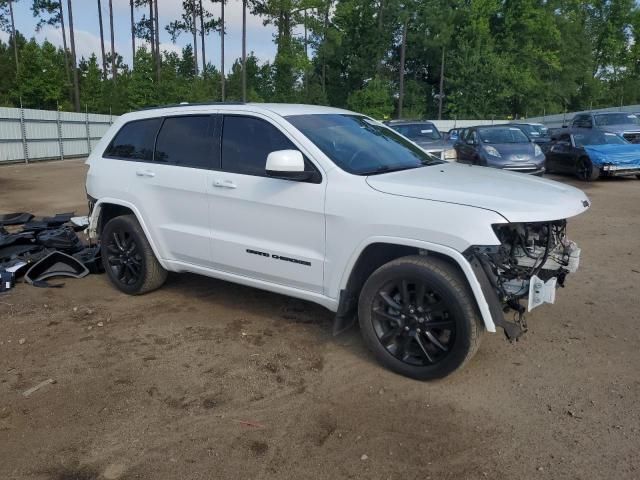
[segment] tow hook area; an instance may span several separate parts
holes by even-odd
[[[507,321],[504,312],[499,322],[494,320],[497,326],[502,327],[507,338],[510,342],[517,341],[528,330],[526,321],[525,312],[526,311],[525,307],[518,302],[514,300],[509,306],[510,309],[514,310],[514,317],[512,322]]]

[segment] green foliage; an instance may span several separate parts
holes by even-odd
[[[98,64],[96,55],[92,54],[88,61],[83,59],[79,64],[80,78],[81,104],[86,106],[87,110],[91,112],[96,112],[104,110],[102,88],[102,73]]]
[[[247,92],[249,101],[300,102],[348,107],[382,119],[397,115],[400,84],[400,58],[403,24],[407,24],[404,70],[403,113],[405,117],[437,117],[442,55],[444,51],[444,118],[519,117],[640,102],[640,5],[632,0],[248,0],[250,12],[275,28],[276,55],[273,61],[261,62],[252,54],[247,57]],[[79,60],[81,103],[93,111],[118,113],[157,104],[220,100],[220,72],[210,64],[196,74],[193,45],[187,45],[181,53],[162,52],[158,80],[152,53],[143,48],[136,53],[135,67],[130,69],[116,53],[119,74],[116,83],[101,76],[100,65],[95,56]],[[21,98],[25,105],[41,108],[69,107],[69,77],[64,74],[64,52],[50,44],[27,41],[18,31],[16,43],[23,66],[17,78],[12,37],[8,43],[0,42],[0,105],[18,105]],[[219,19],[205,10],[221,0],[204,0],[201,12],[199,0],[183,0],[183,15],[166,28],[172,33],[200,31],[200,13],[208,35],[219,27]],[[60,25],[60,0],[30,0],[39,25]],[[242,99],[242,60],[236,59],[227,75],[226,95],[229,100]],[[150,0],[133,0],[141,12],[136,29],[138,37],[148,38],[152,29],[147,15]],[[0,0],[0,30],[11,31],[7,0]],[[227,30],[239,29],[239,25],[227,25]]]
[[[64,65],[62,50],[56,49],[48,40],[39,46],[33,38],[21,48],[21,57],[30,60],[22,62],[18,76],[10,94],[15,104],[19,104],[21,97],[24,107],[56,110],[58,103],[62,103],[66,100]]]
[[[375,78],[370,81],[361,89],[354,91],[348,96],[347,103],[350,109],[360,113],[363,113],[377,119],[382,120],[389,119],[394,110],[393,101],[390,89],[387,83],[379,78]]]
[[[252,53],[248,55],[246,60],[247,72],[247,101],[254,102],[261,102],[265,100],[258,94],[261,72],[257,57]],[[232,66],[231,73],[228,75],[226,83],[226,98],[230,101],[242,101],[242,64],[241,59],[237,59]]]

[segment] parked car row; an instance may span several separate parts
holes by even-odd
[[[637,115],[617,112],[580,114],[573,119],[571,126],[558,129],[549,129],[542,124],[521,122],[497,125],[485,125],[452,129],[446,134],[440,133],[433,122],[416,120],[398,120],[387,122],[388,126],[415,142],[427,152],[443,160],[497,168],[540,176],[548,172],[573,174],[585,182],[608,176],[640,176],[640,120]]]

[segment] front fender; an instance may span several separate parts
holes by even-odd
[[[433,252],[447,257],[458,265],[465,277],[474,296],[480,313],[487,331],[494,333],[496,332],[496,323],[493,318],[492,313],[492,309],[495,314],[495,302],[491,302],[493,307],[491,308],[484,293],[479,279],[475,272],[474,268],[461,252],[443,245],[427,242],[421,240],[391,237],[385,236],[371,237],[361,244],[359,246],[351,257],[343,274],[340,285],[341,290],[346,289],[350,275],[358,259],[362,253],[368,246],[376,243],[380,243],[410,247],[418,248],[427,252]]]

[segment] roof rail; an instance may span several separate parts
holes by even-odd
[[[236,101],[232,101],[230,102],[201,102],[193,103],[183,102],[175,104],[170,104],[153,106],[145,107],[138,110],[142,111],[159,109],[170,108],[184,107],[193,106],[204,106],[227,105],[244,105],[246,102]]]

